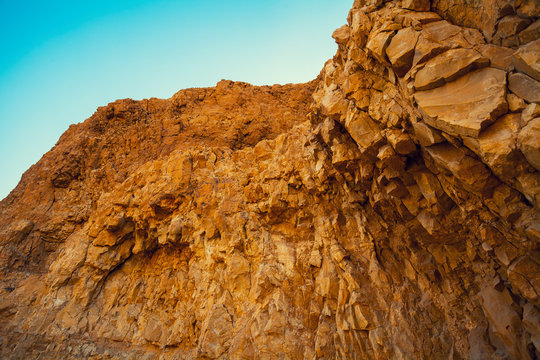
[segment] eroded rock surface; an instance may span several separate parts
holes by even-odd
[[[183,90],[166,100],[119,101],[98,110],[90,119],[69,129],[50,152],[26,172],[17,188],[0,203],[0,353],[3,358],[194,359],[532,359],[540,358],[540,149],[540,104],[515,82],[525,77],[535,87],[537,5],[535,1],[497,2],[448,0],[391,2],[356,0],[345,25],[333,33],[339,50],[313,83],[266,87],[223,81],[214,88]]]
[[[469,73],[439,88],[415,93],[414,97],[420,110],[425,114],[426,121],[434,127],[456,136],[472,136],[477,137],[482,130],[492,123],[500,116],[507,112],[508,106],[506,99],[506,72],[492,68],[487,68]],[[440,74],[425,75],[421,70],[418,74],[421,78],[421,88],[434,87],[439,79],[441,83],[445,82],[446,70]],[[453,69],[449,69],[450,74],[457,73]]]

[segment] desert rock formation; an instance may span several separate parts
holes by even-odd
[[[48,154],[26,172],[16,189],[0,203],[0,355],[6,358],[185,359],[532,359],[540,358],[540,27],[540,6],[536,0],[503,1],[423,0],[355,0],[345,25],[333,33],[339,49],[314,82],[296,85],[257,87],[223,80],[215,88],[183,90],[166,100],[121,100],[101,108],[85,122],[71,127]]]

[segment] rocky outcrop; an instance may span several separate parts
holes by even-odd
[[[534,25],[539,21],[536,2],[417,1],[389,2],[356,0],[346,24],[333,34],[339,50],[313,83],[259,88],[240,83],[220,82],[216,88],[184,90],[167,100],[119,101],[101,109],[90,119],[69,129],[52,151],[26,173],[17,188],[0,205],[0,260],[3,271],[0,307],[1,355],[12,358],[195,359],[221,358],[362,359],[537,359],[540,355],[540,138],[540,105],[536,99],[538,51]]]

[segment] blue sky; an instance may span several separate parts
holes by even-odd
[[[84,121],[99,107],[120,98],[139,99],[153,97],[167,98],[182,88],[214,86],[221,78],[248,82],[258,85],[309,81],[317,76],[326,60],[334,55],[337,47],[331,38],[332,31],[346,22],[347,13],[353,0],[230,0],[226,1],[140,0],[48,0],[0,1],[0,153],[0,199],[4,198],[17,184],[23,172],[51,148],[70,124]]]

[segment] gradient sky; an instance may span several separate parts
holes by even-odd
[[[152,97],[168,98],[182,88],[214,86],[221,79],[244,81],[258,85],[309,81],[317,76],[326,60],[334,55],[336,46],[331,36],[333,30],[345,23],[352,0],[237,0],[219,1],[197,0],[188,1],[178,0],[34,0],[20,1],[0,0],[0,153],[0,199],[4,198],[16,185],[25,171],[53,146],[70,124],[84,121],[99,107],[120,98],[142,99]]]

